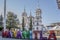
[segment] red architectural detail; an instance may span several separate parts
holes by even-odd
[[[55,33],[53,30],[51,30],[49,35],[48,40],[57,40]]]

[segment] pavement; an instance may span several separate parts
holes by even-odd
[[[1,36],[0,35],[0,40],[3,40]]]
[[[20,39],[8,38],[2,38],[2,36],[0,36],[0,40],[29,40],[27,39]],[[60,38],[56,39],[59,40],[60,40]]]
[[[7,38],[2,38],[0,35],[0,40],[29,40],[27,39],[19,39]]]
[[[0,36],[2,36],[2,32],[0,30]]]
[[[28,40],[26,39],[18,39],[6,38],[1,39],[4,40]]]

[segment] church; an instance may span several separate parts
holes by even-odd
[[[22,19],[24,16],[24,24],[26,29],[29,30],[29,25],[30,27],[29,23],[30,25],[30,18],[32,18],[32,27],[33,25],[32,30],[41,30],[41,26],[43,26],[42,21],[42,16],[41,13],[42,15],[41,10],[40,8],[37,8],[35,12],[35,16],[36,17],[32,16],[31,10],[30,12],[30,16],[27,16],[27,13],[24,7],[24,12],[22,14]]]
[[[51,24],[50,26],[44,26],[44,24],[42,22],[42,12],[43,12],[38,6],[35,11],[35,16],[32,16],[32,12],[30,10],[30,16],[28,16],[25,8],[24,7],[24,11],[22,13],[22,19],[24,16],[24,21],[25,29],[28,30],[29,30],[30,26],[30,18],[32,18],[32,31],[36,32],[37,30],[38,32],[39,33],[39,31],[43,30],[41,31],[45,32],[45,36],[49,36],[49,32],[50,30],[54,30],[57,37],[59,35],[60,31],[60,25],[56,25],[56,23],[52,28]],[[22,24],[20,24],[20,27],[22,31]],[[39,35],[39,34],[38,34],[38,35]]]
[[[40,38],[39,34],[40,36],[40,31],[46,31],[47,28],[43,25],[42,20],[42,10],[38,7],[37,7],[35,12],[35,16],[36,17],[32,16],[31,10],[30,12],[30,16],[28,16],[25,8],[24,7],[24,11],[22,13],[22,20],[24,17],[24,26],[26,27],[23,27],[27,30],[29,30],[30,26],[30,17],[32,20],[32,27],[33,35],[34,37],[34,33],[38,33],[37,36],[38,34],[38,39]],[[23,30],[22,28],[22,24],[20,24],[20,29]]]

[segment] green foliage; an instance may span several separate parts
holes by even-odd
[[[3,28],[3,17],[4,16],[0,15],[0,32]]]
[[[23,32],[25,29],[24,30],[25,25],[24,22],[24,18],[23,16],[22,22],[22,26]]]
[[[0,27],[0,31],[2,31],[3,27],[1,25]]]
[[[17,26],[19,23],[18,24],[19,21],[17,17],[17,15],[16,15],[12,12],[8,12],[7,17],[7,28],[11,29],[12,28],[17,28]]]
[[[32,18],[30,18],[30,26],[29,30],[32,30]]]

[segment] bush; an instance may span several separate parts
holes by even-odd
[[[2,31],[3,27],[0,26],[0,31]]]

